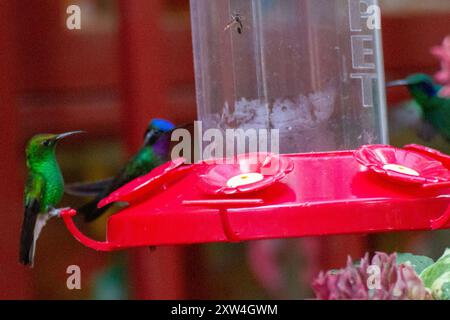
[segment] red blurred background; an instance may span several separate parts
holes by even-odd
[[[253,276],[247,263],[245,245],[214,245],[189,247],[159,248],[154,254],[145,249],[137,249],[124,253],[99,254],[83,247],[72,238],[60,221],[51,221],[39,241],[36,266],[32,271],[18,264],[18,237],[22,215],[22,192],[25,173],[24,146],[28,138],[37,132],[58,132],[82,129],[89,133],[59,146],[58,156],[67,182],[96,179],[114,174],[129,153],[138,149],[147,121],[153,117],[165,117],[177,123],[184,123],[196,117],[189,7],[188,0],[98,0],[62,1],[46,0],[21,1],[5,0],[0,3],[0,92],[1,119],[0,186],[0,299],[48,299],[103,298],[109,284],[124,291],[120,298],[267,298],[271,297]],[[450,33],[450,10],[404,11],[388,10],[382,19],[387,79],[392,80],[417,71],[435,73],[439,62],[429,54],[429,49]],[[380,237],[352,236],[327,237],[318,241],[305,240],[303,247],[311,250],[299,260],[291,263],[299,269],[290,273],[304,272],[309,275],[318,270],[342,265],[349,253],[357,257],[367,250],[420,248],[424,238],[421,234],[403,234]],[[71,31],[65,27],[66,9],[71,4],[78,4],[82,9],[87,28]],[[66,267],[71,264],[80,265],[82,272],[82,290],[66,289]],[[103,238],[106,220],[102,219],[92,225],[81,226],[84,231],[97,238]],[[122,283],[108,282],[108,271],[111,265],[125,266]],[[310,295],[307,278],[304,283],[285,296],[291,298],[304,298]],[[407,90],[389,91],[389,103],[393,104],[408,98]],[[66,197],[64,205],[78,205],[78,200]]]

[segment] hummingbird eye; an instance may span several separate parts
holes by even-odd
[[[43,144],[43,146],[47,147],[51,145],[51,141],[49,140],[44,140],[42,144]]]

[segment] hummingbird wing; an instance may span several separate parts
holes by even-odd
[[[65,191],[67,194],[79,197],[84,197],[97,196],[102,193],[109,188],[114,180],[114,177],[109,178],[92,182],[84,183],[75,183],[69,184],[65,186]]]
[[[98,208],[98,202],[100,201],[112,192],[116,190],[132,180],[149,172],[160,164],[161,161],[156,158],[149,165],[147,161],[141,159],[137,156],[133,157],[119,173],[110,183],[107,188],[103,190],[91,201],[80,207],[77,211],[84,216],[86,222],[91,222],[95,220],[108,210],[113,205],[109,205],[102,208]]]
[[[434,97],[429,100],[426,108],[424,108],[424,121],[428,123],[432,132],[434,130],[435,134],[439,134],[448,141],[450,141],[450,99],[447,99],[439,97]]]
[[[95,220],[108,210],[112,206],[106,206],[102,208],[97,208],[98,204],[101,200],[112,192],[129,182],[135,178],[141,175],[141,173],[137,174],[131,169],[134,167],[133,161],[129,162],[115,178],[111,179],[109,185],[96,195],[96,197],[91,201],[80,207],[77,211],[83,215],[86,222],[91,222]]]
[[[427,121],[423,121],[419,126],[417,130],[418,130],[418,136],[425,141],[429,142],[433,140],[433,139],[438,133],[431,123],[430,123]]]
[[[45,179],[39,174],[30,174],[27,180],[25,191],[25,202],[24,215],[21,233],[20,246],[20,253],[19,260],[23,265],[33,266],[35,246],[38,234],[36,232],[36,225],[41,208],[41,198],[45,188]],[[43,229],[41,227],[37,229]]]

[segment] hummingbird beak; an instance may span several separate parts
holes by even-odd
[[[58,141],[67,137],[78,134],[85,133],[85,131],[71,131],[73,132],[68,132],[60,134],[58,134],[55,138],[56,141]]]
[[[408,86],[410,83],[405,79],[401,80],[397,80],[393,81],[387,83],[386,85],[388,88],[393,87],[404,86]]]

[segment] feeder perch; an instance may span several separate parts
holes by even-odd
[[[329,235],[441,229],[450,227],[450,157],[435,150],[416,145],[395,148],[388,145],[385,89],[380,31],[368,22],[378,19],[375,0],[279,0],[191,0],[194,54],[198,113],[202,127],[196,140],[198,148],[197,163],[190,164],[182,158],[171,161],[115,191],[101,202],[100,206],[124,201],[129,205],[109,218],[105,243],[89,239],[79,231],[73,221],[75,210],[67,210],[61,214],[67,228],[81,243],[95,250],[110,251],[142,246],[176,245]],[[209,129],[217,129],[225,135],[230,129],[259,130],[268,134],[259,138],[257,151],[245,145],[238,153],[226,157],[228,145],[215,145],[215,155],[200,158],[209,148],[201,135]]]

